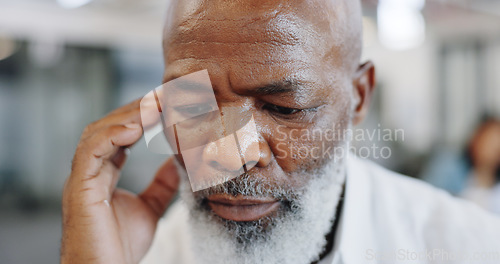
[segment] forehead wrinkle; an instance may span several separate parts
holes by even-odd
[[[196,42],[201,43],[205,42],[238,44],[247,43],[267,43],[278,46],[292,46],[302,44],[304,48],[313,49],[319,47],[318,42],[323,42],[324,35],[324,30],[319,31],[317,26],[311,20],[300,15],[303,8],[296,10],[288,4],[286,8],[282,3],[279,8],[266,11],[264,14],[260,13],[257,15],[246,15],[239,17],[218,16],[220,9],[209,9],[203,12],[196,12],[196,15],[186,16],[179,23],[177,27],[173,27],[169,34],[165,34],[165,38],[169,40],[163,42],[167,44],[192,43]]]
[[[204,1],[198,1],[198,5],[191,11],[176,17],[184,17],[175,27],[171,27],[170,42],[176,41],[185,42],[197,39],[201,41],[245,43],[263,42],[257,38],[262,34],[246,34],[248,29],[265,32],[266,37],[271,37],[271,43],[275,42],[281,45],[293,45],[300,41],[301,37],[321,39],[339,47],[341,43],[346,43],[345,39],[357,34],[357,26],[350,25],[359,23],[361,19],[352,19],[352,15],[361,18],[358,0],[329,0],[279,1],[274,2],[265,1],[255,2],[251,1],[219,2],[214,0],[214,2]],[[233,33],[239,40],[235,42],[224,32],[233,29]],[[235,5],[241,6],[244,11],[231,12]],[[276,24],[288,25],[285,31]],[[272,32],[281,34],[274,38]],[[223,36],[217,40],[217,36]],[[293,25],[292,31],[289,26]],[[277,21],[282,23],[274,23]]]
[[[272,20],[263,23],[253,19],[249,24],[247,20],[219,19],[206,18],[196,19],[196,24],[177,29],[170,36],[170,44],[175,44],[197,42],[225,43],[234,44],[245,43],[250,44],[265,43],[269,43],[273,45],[294,46],[303,42],[297,34],[295,30],[283,30],[275,25]]]
[[[269,48],[268,55],[274,55],[277,47],[289,46],[294,49],[300,45],[303,51],[318,59],[317,63],[332,63],[332,60],[325,60],[333,57],[336,67],[344,60],[337,57],[344,56],[346,52],[338,53],[331,53],[332,49],[346,49],[342,47],[342,38],[335,37],[349,31],[342,28],[338,22],[339,13],[346,11],[339,5],[332,5],[338,0],[328,0],[324,2],[312,0],[310,1],[301,1],[297,4],[278,5],[279,7],[258,16],[229,17],[225,15],[220,18],[214,15],[221,11],[210,8],[203,10],[201,4],[197,11],[185,16],[178,27],[174,27],[164,47],[170,58],[179,56],[170,56],[173,50],[167,48],[167,44],[171,46],[190,44],[197,45],[212,44],[242,46],[242,49],[260,47]],[[303,12],[307,9],[312,9],[317,12]],[[228,52],[233,56],[239,56],[234,52]],[[202,59],[208,56],[197,56]],[[188,55],[189,59],[195,57]],[[247,3],[242,1],[242,5]],[[233,34],[228,34],[229,30]]]
[[[235,62],[245,64],[255,64],[269,66],[276,64],[286,64],[311,65],[309,59],[302,57],[308,53],[300,48],[291,50],[283,49],[278,50],[265,47],[266,45],[251,44],[235,49],[227,43],[192,43],[176,47],[167,53],[167,62],[170,64],[176,61],[190,59],[218,62],[228,64],[224,62]],[[263,55],[262,57],[256,57],[240,51],[246,49],[253,49]],[[193,50],[190,46],[193,45],[198,46],[204,46],[207,48]],[[220,50],[212,49],[215,46],[224,46],[225,49]],[[298,55],[301,54],[301,56],[297,58],[291,57],[294,55]]]
[[[311,27],[310,32],[317,33],[323,44],[326,44],[324,52],[316,54],[322,59],[322,64],[329,67],[333,67],[332,70],[339,69],[348,73],[353,73],[357,68],[361,59],[362,41],[362,26],[361,22],[362,14],[360,1],[356,0],[306,0],[294,9],[296,15],[302,19],[299,21],[307,21],[303,25]],[[311,12],[300,12],[306,9],[315,10]]]
[[[225,37],[223,27],[218,28],[207,24],[193,29],[175,33],[171,39],[169,48],[165,47],[164,51],[166,56],[167,62],[182,58],[207,59],[224,59],[230,61],[234,58],[248,64],[247,60],[251,63],[263,64],[264,65],[276,63],[307,63],[299,58],[306,58],[311,59],[324,52],[325,43],[320,41],[321,45],[318,44],[319,33],[311,30],[297,22],[288,18],[281,18],[279,22],[273,21],[269,22],[272,24],[281,24],[281,27],[272,25],[267,27],[272,29],[261,35],[260,32],[252,33],[245,32],[244,36]],[[255,57],[250,50],[261,55],[259,59]],[[243,30],[236,30],[236,34],[243,35]],[[210,33],[204,30],[205,27],[210,28]],[[287,28],[283,31],[283,23]],[[248,28],[251,26],[245,25],[244,27]],[[253,57],[245,58],[247,55]],[[262,26],[257,29],[262,30]],[[216,48],[221,46],[224,48]]]
[[[305,1],[295,1],[284,8],[256,16],[230,17],[224,15],[220,18],[215,16],[218,10],[209,9],[198,12],[194,15],[186,17],[181,23],[182,27],[174,28],[170,35],[170,49],[165,48],[167,61],[189,59],[199,60],[205,62],[215,62],[220,65],[226,62],[236,62],[245,65],[260,65],[265,67],[280,63],[309,65],[314,64],[330,68],[328,71],[336,76],[339,69],[351,68],[341,66],[358,64],[350,62],[356,61],[358,44],[351,41],[357,39],[357,26],[351,27],[352,15],[356,15],[354,6],[345,2],[350,0],[307,0]],[[249,49],[260,56],[253,57],[252,52],[248,52]],[[316,11],[314,12],[303,12],[307,9]],[[308,58],[302,62],[299,58]],[[284,33],[289,34],[282,37]]]
[[[283,3],[275,4],[279,1],[269,1],[272,5],[264,3],[258,3],[258,0],[245,1],[209,0],[210,1],[198,0],[199,4],[192,7],[190,12],[183,12],[182,7],[180,13],[185,19],[180,21],[178,25],[181,28],[186,26],[189,28],[188,24],[201,19],[209,19],[212,21],[237,21],[242,22],[243,20],[246,24],[250,24],[253,22],[261,20],[270,20],[276,17],[282,10]],[[184,3],[189,6],[188,0]]]
[[[208,65],[221,65],[221,59],[224,62],[235,62],[239,65],[237,69],[231,70],[232,74],[229,74],[230,82],[235,83],[237,87],[246,88],[250,86],[254,86],[255,77],[253,76],[261,76],[269,73],[268,70],[272,68],[272,72],[281,72],[284,64],[293,65],[294,71],[293,75],[289,75],[290,78],[299,78],[302,83],[307,83],[312,82],[311,80],[307,81],[300,78],[303,75],[302,72],[310,70],[311,67],[310,62],[295,59],[273,60],[264,61],[258,60],[254,60],[250,61],[237,58],[226,58],[228,57],[217,58],[213,56],[209,56],[205,58],[201,58],[198,56],[184,56],[180,58],[172,59],[167,66],[163,78],[163,83],[199,70],[206,69]],[[236,80],[242,80],[246,80],[242,82]],[[255,84],[257,86],[263,84]],[[212,69],[210,66],[208,69]]]
[[[224,56],[223,61],[228,62],[237,62],[238,66],[238,70],[233,71],[244,74],[237,74],[239,79],[245,76],[246,81],[243,83],[233,80],[234,76],[230,73],[229,77],[234,83],[238,83],[238,86],[244,87],[244,83],[250,81],[246,78],[255,79],[251,76],[266,74],[266,72],[260,74],[260,71],[268,71],[270,68],[272,72],[277,72],[281,71],[284,64],[293,64],[294,70],[294,76],[300,76],[300,73],[310,68],[310,63],[306,61],[292,60],[277,60],[261,61],[259,60],[247,61],[235,58],[225,58]],[[212,57],[206,58],[201,58],[194,56],[192,57],[186,57],[180,58],[170,61],[168,71],[165,71],[163,82],[186,75],[195,71],[205,68],[203,65],[220,65],[220,59]],[[171,71],[175,68],[175,72]],[[304,83],[307,81],[301,81]]]

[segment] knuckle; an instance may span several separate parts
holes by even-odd
[[[105,138],[108,139],[118,132],[121,127],[119,126],[111,126],[107,128],[106,128],[104,132]]]
[[[95,121],[87,125],[84,129],[82,134],[82,138],[86,138],[90,136],[96,129],[98,125],[97,121]]]
[[[101,122],[101,120],[97,120],[95,121],[94,121],[87,125],[87,128],[90,130],[88,131],[93,131],[97,129],[99,126]]]
[[[84,138],[80,140],[79,144],[77,146],[75,156],[75,160],[79,153],[84,152],[88,147],[91,136]]]

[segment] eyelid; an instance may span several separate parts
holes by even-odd
[[[305,111],[314,110],[319,108],[323,105],[312,107],[302,108],[298,108],[286,106],[279,105],[271,103],[265,103],[269,105],[278,107],[283,108],[292,109],[296,110]]]
[[[263,106],[263,110],[264,109],[272,111],[278,110],[275,108],[280,108],[290,110],[294,110],[299,111],[302,109],[299,109],[288,107],[281,106],[269,103],[267,103]]]
[[[267,103],[266,103],[263,108],[273,112],[279,115],[286,116],[292,116],[296,114],[303,113],[312,112],[316,112],[321,106],[314,107],[308,108],[295,108],[280,106],[275,104]],[[296,112],[289,114],[283,114],[278,112],[271,108],[273,108],[274,107],[283,108],[283,109],[296,111]]]

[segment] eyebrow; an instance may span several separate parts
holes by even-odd
[[[302,91],[306,89],[303,82],[297,80],[291,79],[285,79],[283,80],[275,81],[264,86],[258,87],[259,88],[250,89],[246,92],[249,94],[258,96],[271,95],[287,93],[294,93]]]
[[[295,93],[304,92],[308,90],[304,84],[304,82],[294,79],[288,78],[283,79],[275,81],[260,87],[247,89],[244,93],[253,96],[261,96],[281,94],[290,93]],[[211,82],[209,86],[205,84],[194,82],[187,80],[179,79],[175,78],[165,83],[165,84],[170,83],[174,87],[185,91],[198,92],[205,92],[210,91],[217,92],[213,88]]]

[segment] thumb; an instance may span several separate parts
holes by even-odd
[[[174,157],[171,157],[160,167],[155,176],[153,181],[150,184],[139,196],[150,208],[154,211],[158,218],[162,216],[178,189],[179,181],[180,181],[176,166],[174,162]]]

